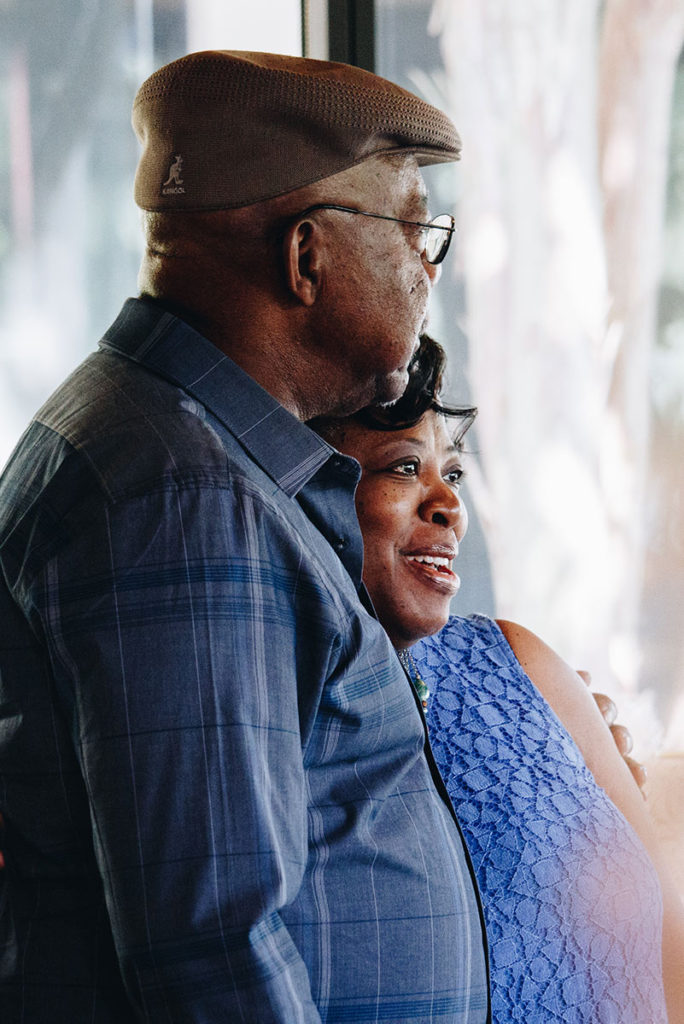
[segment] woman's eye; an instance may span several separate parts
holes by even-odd
[[[388,467],[390,472],[396,475],[407,477],[412,477],[417,475],[418,471],[418,464],[417,460],[408,460],[395,463],[392,466]]]
[[[444,474],[444,478],[452,485],[457,486],[461,484],[465,476],[465,470],[461,467],[456,467]]]

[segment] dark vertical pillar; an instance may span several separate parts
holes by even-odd
[[[328,0],[329,59],[335,61],[340,61],[358,66],[370,71],[375,71],[375,7],[374,0]]]

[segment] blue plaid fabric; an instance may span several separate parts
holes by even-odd
[[[200,335],[154,303],[130,299],[99,347],[36,415],[5,470],[0,488],[0,807],[6,818],[6,871],[0,876],[0,1017],[4,1024],[129,1024],[133,1021],[312,1024],[316,1022],[484,1022],[488,1013],[485,946],[475,888],[457,825],[437,789],[424,748],[424,726],[409,685],[381,628],[359,598],[362,548],[352,504],[358,465],[329,448]]]

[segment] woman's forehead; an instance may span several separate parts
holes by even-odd
[[[430,410],[415,425],[397,430],[384,430],[374,429],[350,419],[341,430],[337,444],[344,450],[351,451],[363,463],[363,456],[382,451],[389,451],[399,447],[409,445],[423,449],[434,449],[438,452],[450,453],[457,447],[453,438],[458,432],[458,423],[450,424],[445,417]]]

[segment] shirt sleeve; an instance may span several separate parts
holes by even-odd
[[[104,507],[90,528],[72,539],[48,564],[39,603],[62,704],[69,717],[90,803],[95,851],[103,882],[115,945],[129,998],[142,1021],[318,1023],[306,968],[278,912],[297,895],[308,857],[306,784],[301,735],[313,712],[333,640],[324,623],[324,590],[315,582],[291,528],[246,486],[225,488],[201,486],[169,488]]]

